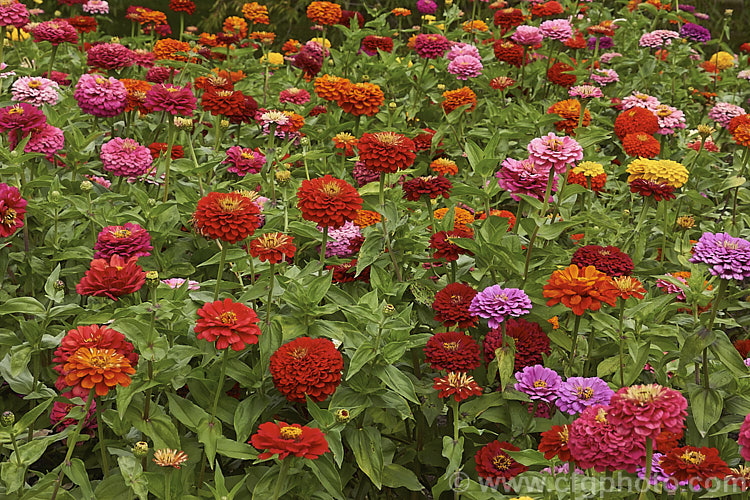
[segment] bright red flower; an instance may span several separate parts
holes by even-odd
[[[524,23],[524,16],[521,9],[508,7],[506,8],[497,10],[494,15],[494,24],[501,28],[503,33],[514,27],[519,26]]]
[[[296,248],[292,242],[294,238],[279,232],[273,232],[271,233],[266,233],[254,239],[249,243],[248,248],[249,253],[255,258],[259,258],[261,262],[267,261],[273,265],[285,259],[292,259],[296,250]]]
[[[464,400],[473,395],[478,396],[482,394],[482,388],[474,381],[473,377],[469,376],[465,373],[457,372],[450,372],[446,376],[434,378],[434,384],[433,388],[439,391],[439,398],[449,398],[453,396],[457,402]]]
[[[515,353],[514,370],[519,371],[525,367],[543,363],[543,354],[550,355],[550,339],[537,323],[528,321],[522,318],[509,318],[505,321],[506,327],[506,335],[513,338],[515,343]],[[485,363],[489,363],[496,358],[495,350],[504,346],[501,327],[488,331],[483,343],[483,350]]]
[[[713,479],[721,480],[731,472],[727,465],[719,456],[718,452],[715,448],[686,446],[673,449],[661,459],[660,466],[663,472],[679,481],[690,481],[691,486],[699,485],[704,488],[710,487]]]
[[[644,133],[632,133],[626,135],[622,140],[623,144],[623,148],[626,154],[632,157],[654,158],[660,153],[660,142],[652,136]]]
[[[357,211],[361,209],[363,201],[356,189],[346,181],[327,175],[321,178],[302,181],[302,185],[297,192],[298,201],[297,206],[302,212],[302,217],[306,220],[315,222],[320,226],[332,228],[342,227],[346,222],[354,219],[357,215]]]
[[[459,328],[469,328],[475,326],[478,317],[469,313],[469,307],[473,298],[478,293],[475,289],[463,283],[450,283],[444,288],[436,293],[432,307],[436,313],[434,319],[437,321],[442,322],[444,326],[449,327],[457,324]]]
[[[480,350],[475,340],[467,334],[456,331],[449,331],[436,333],[428,340],[424,349],[427,363],[434,369],[445,370],[451,372],[467,372],[477,368],[480,364],[479,354]]]
[[[250,308],[241,303],[235,302],[229,298],[205,304],[197,311],[199,318],[195,327],[197,338],[216,343],[216,349],[223,350],[230,346],[235,351],[239,351],[245,348],[247,344],[257,344],[261,331],[259,327],[257,314]]]
[[[494,479],[498,478],[504,480],[511,479],[521,473],[525,472],[529,468],[517,462],[502,450],[515,451],[519,451],[519,448],[509,443],[496,440],[489,443],[477,451],[475,458],[477,475],[486,479]]]
[[[493,44],[493,49],[495,56],[498,60],[509,64],[516,67],[520,67],[524,62],[524,50],[522,46],[506,39],[498,39]]]
[[[393,173],[412,166],[416,157],[416,147],[413,141],[405,136],[394,132],[364,133],[357,146],[360,154],[360,161],[371,170],[383,173]]]
[[[23,227],[25,217],[27,202],[21,195],[20,190],[16,187],[4,183],[0,183],[0,238],[9,237],[13,235],[17,230]]]
[[[473,238],[473,231],[468,228],[457,228],[452,231],[438,231],[430,237],[430,243],[429,247],[434,250],[433,259],[444,259],[448,262],[456,261],[461,254],[474,255],[470,251],[459,246],[453,242],[452,238]]]
[[[315,401],[321,401],[333,394],[341,381],[343,366],[343,359],[341,354],[335,347],[332,341],[326,338],[312,338],[304,336],[295,339],[283,345],[270,356],[270,370],[276,387],[289,401],[306,402],[306,395]]]
[[[639,107],[634,107],[620,113],[615,120],[614,127],[614,131],[618,138],[622,140],[627,134],[633,134],[642,133],[653,136],[659,128],[658,119],[655,114],[647,109]]]
[[[96,259],[92,260],[90,267],[76,287],[76,292],[81,295],[105,296],[115,300],[120,296],[136,292],[145,284],[145,273],[137,263],[137,256],[126,260],[118,255],[114,255],[109,259]]]
[[[552,83],[564,87],[569,87],[575,84],[577,80],[577,76],[571,73],[575,69],[571,66],[563,62],[556,62],[551,66],[547,72],[547,79]]]
[[[313,460],[330,450],[324,434],[318,429],[279,421],[278,423],[268,422],[259,425],[258,432],[253,435],[249,443],[259,450],[267,450],[259,454],[258,459],[265,460],[278,453],[280,459],[284,459],[291,454],[295,456]]]
[[[554,16],[560,14],[564,12],[563,8],[561,4],[555,0],[551,0],[544,3],[538,3],[533,5],[531,11],[532,17],[543,17]]]
[[[242,92],[238,91],[217,89],[211,87],[203,93],[201,100],[201,105],[205,111],[209,111],[213,115],[235,116],[239,114],[241,109],[244,105],[245,98]]]
[[[656,201],[669,200],[675,199],[674,188],[672,185],[665,183],[660,183],[639,178],[632,181],[629,186],[631,192],[639,194],[644,197],[653,196]]]
[[[545,459],[550,460],[556,456],[563,462],[567,462],[571,461],[571,455],[568,447],[569,429],[569,425],[553,425],[548,431],[541,433],[541,439],[538,446],[538,450],[543,453]]]
[[[193,217],[193,224],[196,231],[203,236],[212,239],[218,239],[230,243],[235,243],[251,236],[260,225],[260,209],[251,199],[237,192],[226,193],[210,192],[199,201]]]
[[[136,372],[127,360],[113,349],[103,349],[82,347],[70,356],[63,369],[66,374],[65,381],[69,386],[84,390],[87,394],[93,387],[97,396],[103,396],[107,394],[110,388],[119,385],[126,387],[132,382],[130,376]]]
[[[150,152],[153,159],[157,159],[162,153],[166,154],[168,147],[168,143],[161,143],[153,142],[148,147]],[[173,145],[171,155],[171,159],[174,160],[179,159],[184,157],[184,151],[182,146],[178,145]]]

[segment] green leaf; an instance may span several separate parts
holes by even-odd
[[[254,447],[244,442],[234,441],[223,436],[219,436],[216,442],[216,453],[232,458],[243,460],[253,460],[257,458],[258,452]],[[217,433],[220,432],[217,422]]]
[[[723,405],[723,399],[716,390],[703,387],[699,387],[690,392],[691,413],[696,426],[702,437],[706,436],[710,428],[718,421],[721,416]]]
[[[411,491],[422,491],[424,488],[414,473],[410,470],[400,465],[393,463],[385,465],[383,472],[383,484],[390,488],[395,488],[404,487]]]
[[[0,465],[0,479],[4,485],[6,494],[17,491],[23,487],[26,468],[25,466],[18,466],[14,459],[13,461],[6,461]]]
[[[254,393],[249,397],[241,401],[236,408],[234,415],[234,428],[238,441],[246,442],[250,435],[255,423],[263,412],[268,407],[269,401],[268,396],[260,393]]]
[[[198,441],[204,445],[204,451],[212,469],[217,448],[217,442],[221,435],[221,426],[220,421],[216,418],[212,423],[208,418],[200,420],[197,430]]]
[[[387,365],[378,370],[378,377],[391,389],[401,396],[416,404],[419,404],[412,381],[401,371],[396,367],[392,365]]]
[[[353,356],[352,356],[346,378],[347,381],[356,374],[359,370],[376,356],[377,352],[370,342],[363,342],[357,349]]]
[[[118,456],[118,464],[120,469],[120,473],[126,485],[142,500],[146,500],[148,496],[148,490],[142,467],[140,461],[132,456]],[[97,487],[97,492],[99,491],[99,487]]]
[[[314,460],[306,460],[305,463],[312,469],[313,474],[328,493],[335,498],[339,499],[343,499],[342,487],[340,475],[333,462],[329,454],[325,454]]]
[[[744,185],[747,179],[743,177],[739,176],[733,176],[725,179],[717,191],[721,192]]]
[[[525,466],[544,465],[549,465],[549,460],[545,459],[543,454],[537,450],[527,449],[528,450],[512,451],[504,450],[508,455],[516,461]]]
[[[0,307],[0,315],[13,314],[19,313],[40,316],[45,313],[45,308],[39,301],[31,297],[27,297],[14,297],[6,300]]]
[[[508,384],[513,376],[515,355],[515,343],[513,338],[506,335],[504,339],[507,344],[506,346],[500,347],[495,350],[496,358],[496,362],[498,369],[498,373],[500,381],[500,385],[499,390],[502,391]]]
[[[710,350],[721,360],[722,364],[732,372],[736,377],[746,377],[748,372],[743,360],[737,350],[724,332],[719,331],[715,333],[717,339],[710,346]]]
[[[372,230],[366,237],[358,255],[356,273],[357,276],[368,266],[375,262],[383,251],[384,247],[384,240],[381,233]]]
[[[626,387],[632,384],[642,372],[645,365],[648,360],[650,348],[650,342],[646,342],[645,344],[641,345],[638,351],[637,357],[633,363],[628,366],[624,374],[624,381]]]
[[[193,403],[172,393],[167,392],[167,398],[169,402],[169,413],[175,417],[180,422],[194,432],[196,433],[202,420],[208,420],[209,414],[204,410]]]
[[[84,499],[93,499],[94,497],[93,491],[87,474],[86,468],[82,460],[75,458],[71,460],[70,465],[63,464],[62,468],[66,476],[71,479],[71,481],[80,487]]]
[[[314,420],[323,428],[328,428],[332,426],[336,423],[336,418],[331,412],[327,410],[323,410],[308,396],[306,396],[307,402],[307,408]]]
[[[352,428],[345,429],[344,435],[355,457],[358,466],[371,480],[379,491],[382,486],[382,475],[384,466],[380,432],[376,429],[368,426],[360,429]]]

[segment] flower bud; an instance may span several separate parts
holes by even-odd
[[[53,285],[54,290],[59,291],[64,291],[65,289],[65,284],[62,280],[58,280],[54,282]]]
[[[438,84],[437,87],[437,89],[441,91],[445,90],[445,88],[446,88],[444,84]]]
[[[308,137],[304,136],[299,139],[300,143],[300,145],[304,146],[308,146],[310,143],[310,141]]]
[[[50,202],[58,202],[61,197],[61,193],[56,190],[52,190],[54,191],[50,191],[48,197]]]
[[[145,280],[147,285],[152,288],[158,286],[159,282],[159,276],[158,271],[154,270],[153,270],[146,272]]]
[[[228,129],[230,124],[228,120],[226,119],[222,119],[219,124],[220,128],[224,130]]]
[[[0,424],[3,426],[10,426],[14,424],[15,420],[15,416],[13,412],[11,411],[4,411],[0,417]]]
[[[678,217],[676,221],[678,226],[685,230],[694,227],[695,223],[695,221],[694,217],[687,215],[683,216]]]
[[[395,111],[396,110],[398,106],[396,102],[390,102],[388,105],[388,106],[391,111]]]
[[[131,450],[133,454],[136,458],[143,458],[147,456],[149,451],[149,447],[147,443],[143,441],[139,441],[133,446]]]
[[[120,42],[120,38],[116,36],[112,36],[110,40],[110,43],[119,44]]]
[[[386,316],[390,316],[394,314],[396,310],[395,311],[395,307],[391,304],[386,304],[383,308],[383,312]]]
[[[89,192],[93,189],[93,185],[90,181],[86,180],[86,181],[81,182],[80,187],[81,190],[85,192]]]
[[[361,80],[364,82],[369,81],[370,78],[369,75],[365,74],[361,76]]]
[[[188,129],[192,128],[193,124],[193,122],[192,118],[178,117],[174,117],[174,124],[177,128],[182,129]]]
[[[286,183],[290,180],[291,176],[291,172],[287,170],[278,170],[280,171],[276,171],[275,176],[276,181],[281,184],[285,184]]]
[[[345,423],[349,421],[350,419],[350,414],[348,410],[344,409],[340,409],[335,412],[335,417],[337,422],[340,423]]]

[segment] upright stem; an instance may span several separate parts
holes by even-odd
[[[220,285],[221,280],[225,264],[226,256],[226,249],[227,247],[226,242],[221,248],[220,260],[214,294],[214,301],[218,300]]]
[[[165,500],[171,500],[171,488],[172,472],[172,468],[168,466],[168,470],[166,471],[165,478]]]
[[[435,224],[434,212],[432,209],[431,199],[427,196],[423,196],[428,214],[429,214],[431,223],[430,228],[431,235],[434,235],[436,231]]]
[[[522,209],[524,201],[523,199],[519,199],[518,205],[516,213],[516,221],[512,229],[512,234],[517,234],[518,232],[518,227],[520,226],[520,222],[522,217]]]
[[[619,319],[618,336],[619,344],[620,386],[623,387],[625,386],[624,381],[624,342],[625,338],[623,335],[623,331],[624,309],[626,300],[622,298],[620,300],[619,315]]]
[[[221,362],[221,366],[220,375],[217,386],[216,385],[216,390],[210,416],[210,423],[214,422],[219,399],[221,394],[225,378],[226,370],[226,363],[228,356],[229,349],[227,346],[223,351]]]
[[[3,43],[0,43],[0,64],[2,64],[4,60],[3,57],[4,44],[5,38],[6,40],[6,27],[7,26],[4,25],[0,26],[0,39]],[[50,78],[49,74],[48,73],[48,78]],[[20,32],[19,30],[19,34],[20,36]]]
[[[172,152],[174,141],[175,135],[174,126],[171,120],[167,120],[168,134],[168,145],[165,160],[165,180],[164,189],[163,202],[167,201],[169,192],[170,170],[171,163],[172,157]]]
[[[284,485],[289,468],[290,467],[289,458],[281,460],[279,475],[276,482],[272,496],[272,500],[279,500],[283,486]]]
[[[459,439],[459,424],[460,420],[459,407],[459,403],[454,397],[450,397],[450,405],[452,409],[453,419],[453,437],[454,443],[457,443]],[[454,488],[454,500],[459,500],[460,496],[459,488]]]
[[[109,464],[106,449],[104,445],[104,438],[103,431],[104,427],[102,421],[101,415],[102,411],[101,399],[100,398],[96,406],[96,411],[95,409],[97,424],[97,428],[99,444],[101,454],[103,474],[105,478],[109,476]]]
[[[59,47],[59,45],[53,45],[48,68],[47,77],[51,79],[51,74],[53,66],[54,61]],[[4,39],[3,37],[3,41],[4,43]]]
[[[650,481],[652,469],[653,445],[653,441],[650,437],[646,437],[646,452],[645,463],[646,467],[644,480],[642,484],[641,491],[638,500],[646,500],[648,490],[650,485]]]
[[[574,326],[573,330],[571,334],[571,343],[572,341],[571,349],[570,366],[571,375],[572,377],[574,367],[576,354],[577,350],[577,338],[581,320],[582,316],[576,315]]]
[[[722,301],[729,281],[725,279],[721,279],[713,305],[710,317],[707,326],[708,334],[710,335],[716,318],[720,302]],[[703,380],[702,380],[704,388],[709,389],[709,376],[708,353],[708,347],[705,347],[702,354],[703,374]]]
[[[549,199],[551,195],[552,189],[554,182],[556,173],[554,167],[550,167],[548,180],[547,185],[545,190],[545,194],[543,202],[543,206],[540,212],[540,217],[545,217],[546,213],[549,206]]]
[[[381,226],[387,250],[391,259],[397,279],[400,283],[402,280],[402,276],[401,271],[396,260],[396,258],[391,246],[390,237],[386,226],[385,207],[385,200],[384,193],[386,173],[381,172],[379,190],[379,198],[381,210]]]
[[[320,261],[321,265],[324,265],[325,261],[325,255],[327,246],[329,229],[327,226],[323,228],[322,242],[321,244],[320,257]]]
[[[271,309],[273,298],[273,293],[275,278],[275,266],[272,262],[270,265],[270,279],[269,290],[266,302],[266,325],[270,327],[271,321]]]
[[[661,203],[663,207],[663,234],[662,241],[661,262],[667,262],[666,253],[667,234],[668,226],[668,212],[667,201],[663,200]]]

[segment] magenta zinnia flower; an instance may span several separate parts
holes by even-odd
[[[305,104],[310,101],[310,95],[308,91],[304,89],[294,87],[292,88],[286,89],[280,92],[279,97],[279,102],[283,104],[284,103],[290,103],[294,104],[301,105]]]
[[[521,371],[515,374],[517,382],[514,386],[515,390],[525,393],[533,400],[539,400],[547,402],[552,402],[556,398],[558,390],[562,382],[561,377],[553,370],[537,364],[538,365],[528,366]]]
[[[21,132],[25,133],[46,123],[46,116],[32,104],[22,103],[0,108],[0,131],[4,132],[21,130]]]
[[[131,257],[149,256],[152,249],[150,234],[138,224],[128,222],[121,226],[108,226],[102,229],[97,237],[97,241],[94,248],[95,252],[94,259],[105,259],[109,260],[113,255],[118,255],[127,260]]]
[[[454,42],[451,48],[446,57],[449,61],[453,61],[456,58],[460,56],[470,56],[481,60],[480,54],[476,46],[470,44],[459,42]]]
[[[13,1],[13,2],[4,1],[0,3],[0,26],[13,26],[19,29],[23,28],[29,22],[29,13],[26,6],[22,3]]]
[[[326,257],[350,257],[357,253],[358,249],[357,242],[361,245],[361,241],[362,235],[359,226],[355,225],[352,221],[347,221],[342,227],[334,229],[329,229],[329,240],[326,249]],[[322,232],[323,228],[319,226],[318,230]]]
[[[10,237],[19,229],[23,227],[25,217],[27,202],[21,195],[19,189],[13,186],[0,182],[0,238]]]
[[[140,176],[146,173],[151,166],[153,159],[148,148],[129,138],[124,139],[117,137],[102,145],[101,149],[100,158],[103,164],[103,168],[117,176]]]
[[[686,415],[687,402],[683,395],[678,391],[655,384],[622,387],[610,398],[608,417],[613,424],[633,434],[643,441],[647,438],[655,439],[661,432],[666,431],[677,434],[682,432]]]
[[[55,105],[59,99],[59,85],[55,82],[46,78],[26,76],[20,78],[13,83],[12,88],[12,100],[27,103],[36,106],[41,106],[45,104]]]
[[[230,165],[227,170],[242,177],[249,173],[255,174],[259,172],[266,163],[266,157],[260,152],[258,148],[253,149],[249,148],[243,148],[239,146],[233,146],[227,150],[226,157],[221,163]]]
[[[127,91],[123,83],[112,77],[107,78],[102,76],[89,74],[83,74],[75,87],[74,97],[78,103],[83,112],[98,117],[108,117],[115,116],[123,112],[126,106]]]
[[[709,265],[709,272],[713,275],[718,276],[723,279],[735,279],[740,280],[750,277],[750,242],[744,239],[733,237],[727,233],[719,233],[715,234],[704,232],[693,249],[693,255],[689,260],[694,263],[701,263]]]
[[[533,197],[540,200],[543,200],[549,176],[549,168],[536,164],[531,158],[519,161],[511,158],[506,158],[501,165],[501,170],[496,173],[499,186],[503,189],[509,192],[512,198],[517,201],[521,199],[519,195],[525,195]],[[553,179],[552,192],[556,192],[557,188],[557,178]]]
[[[191,115],[196,108],[197,100],[193,94],[189,86],[182,87],[169,84],[157,84],[152,86],[146,94],[145,106],[153,111],[165,111],[173,115]]]
[[[614,392],[603,380],[597,377],[571,377],[562,383],[558,392],[558,397],[556,404],[560,410],[572,415],[581,412],[584,408],[600,404],[608,404]]]
[[[739,433],[738,439],[738,443],[740,447],[740,453],[744,460],[750,461],[750,413],[745,418],[741,426]]]
[[[511,40],[521,45],[528,46],[535,46],[542,43],[543,35],[539,27],[523,25],[517,27],[515,33],[511,36]]]
[[[462,55],[454,58],[449,64],[447,68],[448,72],[456,76],[458,80],[465,80],[482,75],[483,66],[481,60],[469,55]]]
[[[527,147],[529,154],[529,158],[542,167],[550,168],[554,168],[558,174],[562,174],[566,172],[568,165],[583,159],[583,149],[577,141],[567,136],[557,136],[553,133],[550,133],[546,136],[533,139]]]
[[[65,20],[61,19],[54,19],[42,22],[36,25],[31,31],[35,42],[48,41],[54,46],[67,42],[70,43],[78,43],[78,34],[75,28]]]
[[[61,129],[45,123],[38,127],[31,130],[31,135],[24,149],[25,152],[35,152],[44,154],[50,161],[54,154],[63,149],[64,145],[64,134]]]
[[[443,56],[446,51],[450,48],[450,42],[445,36],[437,34],[418,34],[415,40],[414,46],[415,50],[419,56],[424,59],[435,59]]]
[[[87,62],[88,66],[109,70],[117,70],[134,65],[134,59],[132,51],[128,48],[118,43],[102,43],[92,46],[87,53]]]
[[[478,293],[472,300],[469,310],[470,313],[486,319],[490,328],[497,328],[507,317],[518,317],[527,314],[531,309],[532,305],[529,297],[523,290],[515,288],[503,288],[499,285],[493,285]]]

